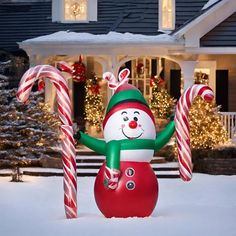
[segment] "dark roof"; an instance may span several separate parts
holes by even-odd
[[[201,47],[235,47],[236,45],[236,13],[233,14],[209,32],[200,39],[200,43]]]
[[[207,0],[190,1],[188,0],[176,0],[176,30],[177,30],[181,27],[182,27],[200,15],[208,9],[202,11],[203,6],[209,1]]]
[[[148,35],[154,35],[158,34],[158,0],[98,0],[98,21],[96,22],[72,24],[52,22],[51,15],[51,0],[43,0],[45,1],[21,2],[17,2],[3,1],[0,5],[0,48],[10,51],[13,51],[19,49],[17,43],[27,39],[49,34],[59,31],[63,31],[68,30],[76,32],[86,32],[96,34],[105,34],[111,31],[137,33]],[[197,14],[208,0],[176,0],[176,27],[179,27]]]
[[[171,32],[171,34],[173,34],[180,30],[197,18],[201,15],[208,11],[210,9],[215,5],[222,1],[222,0],[215,1],[214,3],[210,5],[206,8],[202,9],[203,7],[208,1],[204,1],[204,0],[192,3],[194,4],[190,6],[192,7],[191,9],[188,4],[185,4],[189,1],[187,0],[182,0],[181,3],[181,7],[179,11],[179,15],[180,15],[179,19],[183,18],[184,20],[181,22],[180,20],[177,24],[174,31]],[[184,12],[187,13],[185,14],[190,17],[187,18],[182,16]],[[176,9],[176,15],[178,15],[178,9]],[[195,10],[193,11],[193,6]],[[184,6],[185,10],[185,11],[183,9]],[[196,10],[197,8],[197,12]],[[191,18],[190,16],[191,14]]]

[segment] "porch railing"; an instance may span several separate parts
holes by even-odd
[[[236,143],[236,112],[220,112],[219,115],[220,115],[220,119],[222,123],[226,129],[226,131],[227,131],[230,138],[231,140],[232,138],[233,143]]]

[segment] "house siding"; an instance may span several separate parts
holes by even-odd
[[[62,23],[52,22],[51,10],[51,0],[43,0],[45,1],[22,2],[12,2],[8,1],[0,2],[0,27],[1,31],[0,38],[0,48],[9,51],[13,51],[18,49],[17,43],[27,39],[49,34],[59,31],[63,31],[68,30],[76,32],[86,32],[96,34],[105,34],[111,31],[122,32],[120,33],[128,32],[137,34],[154,35],[159,34],[158,29],[158,0],[98,0],[98,21],[96,22],[69,24],[71,23]],[[196,0],[192,1],[184,0],[176,0],[176,28],[188,21],[198,13],[207,1],[208,0]]]
[[[218,25],[213,29],[201,38],[200,42],[200,46],[203,47],[235,47],[236,45],[236,13],[234,13],[224,21]]]

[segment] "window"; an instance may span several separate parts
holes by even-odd
[[[64,19],[67,21],[86,21],[87,19],[87,0],[76,0],[78,1],[72,0],[65,0],[64,11]]]
[[[97,0],[52,0],[52,21],[54,22],[69,23],[83,23],[91,21],[97,21]]]
[[[159,0],[159,30],[164,31],[169,31],[174,29],[175,27],[175,0]]]
[[[136,58],[136,59],[132,61],[132,69],[131,67],[132,74],[130,80],[131,83],[139,89],[147,101],[148,101],[151,94],[151,90],[150,83],[152,67],[152,62],[151,64],[152,59],[148,57],[139,57],[141,58]]]

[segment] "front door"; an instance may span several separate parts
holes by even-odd
[[[228,70],[216,70],[216,101],[217,105],[220,105],[221,107],[220,111],[228,111]]]
[[[85,127],[85,123],[84,119],[85,113],[85,82],[73,82],[73,99],[74,117],[74,121],[80,126],[79,129],[83,131],[84,131]]]

